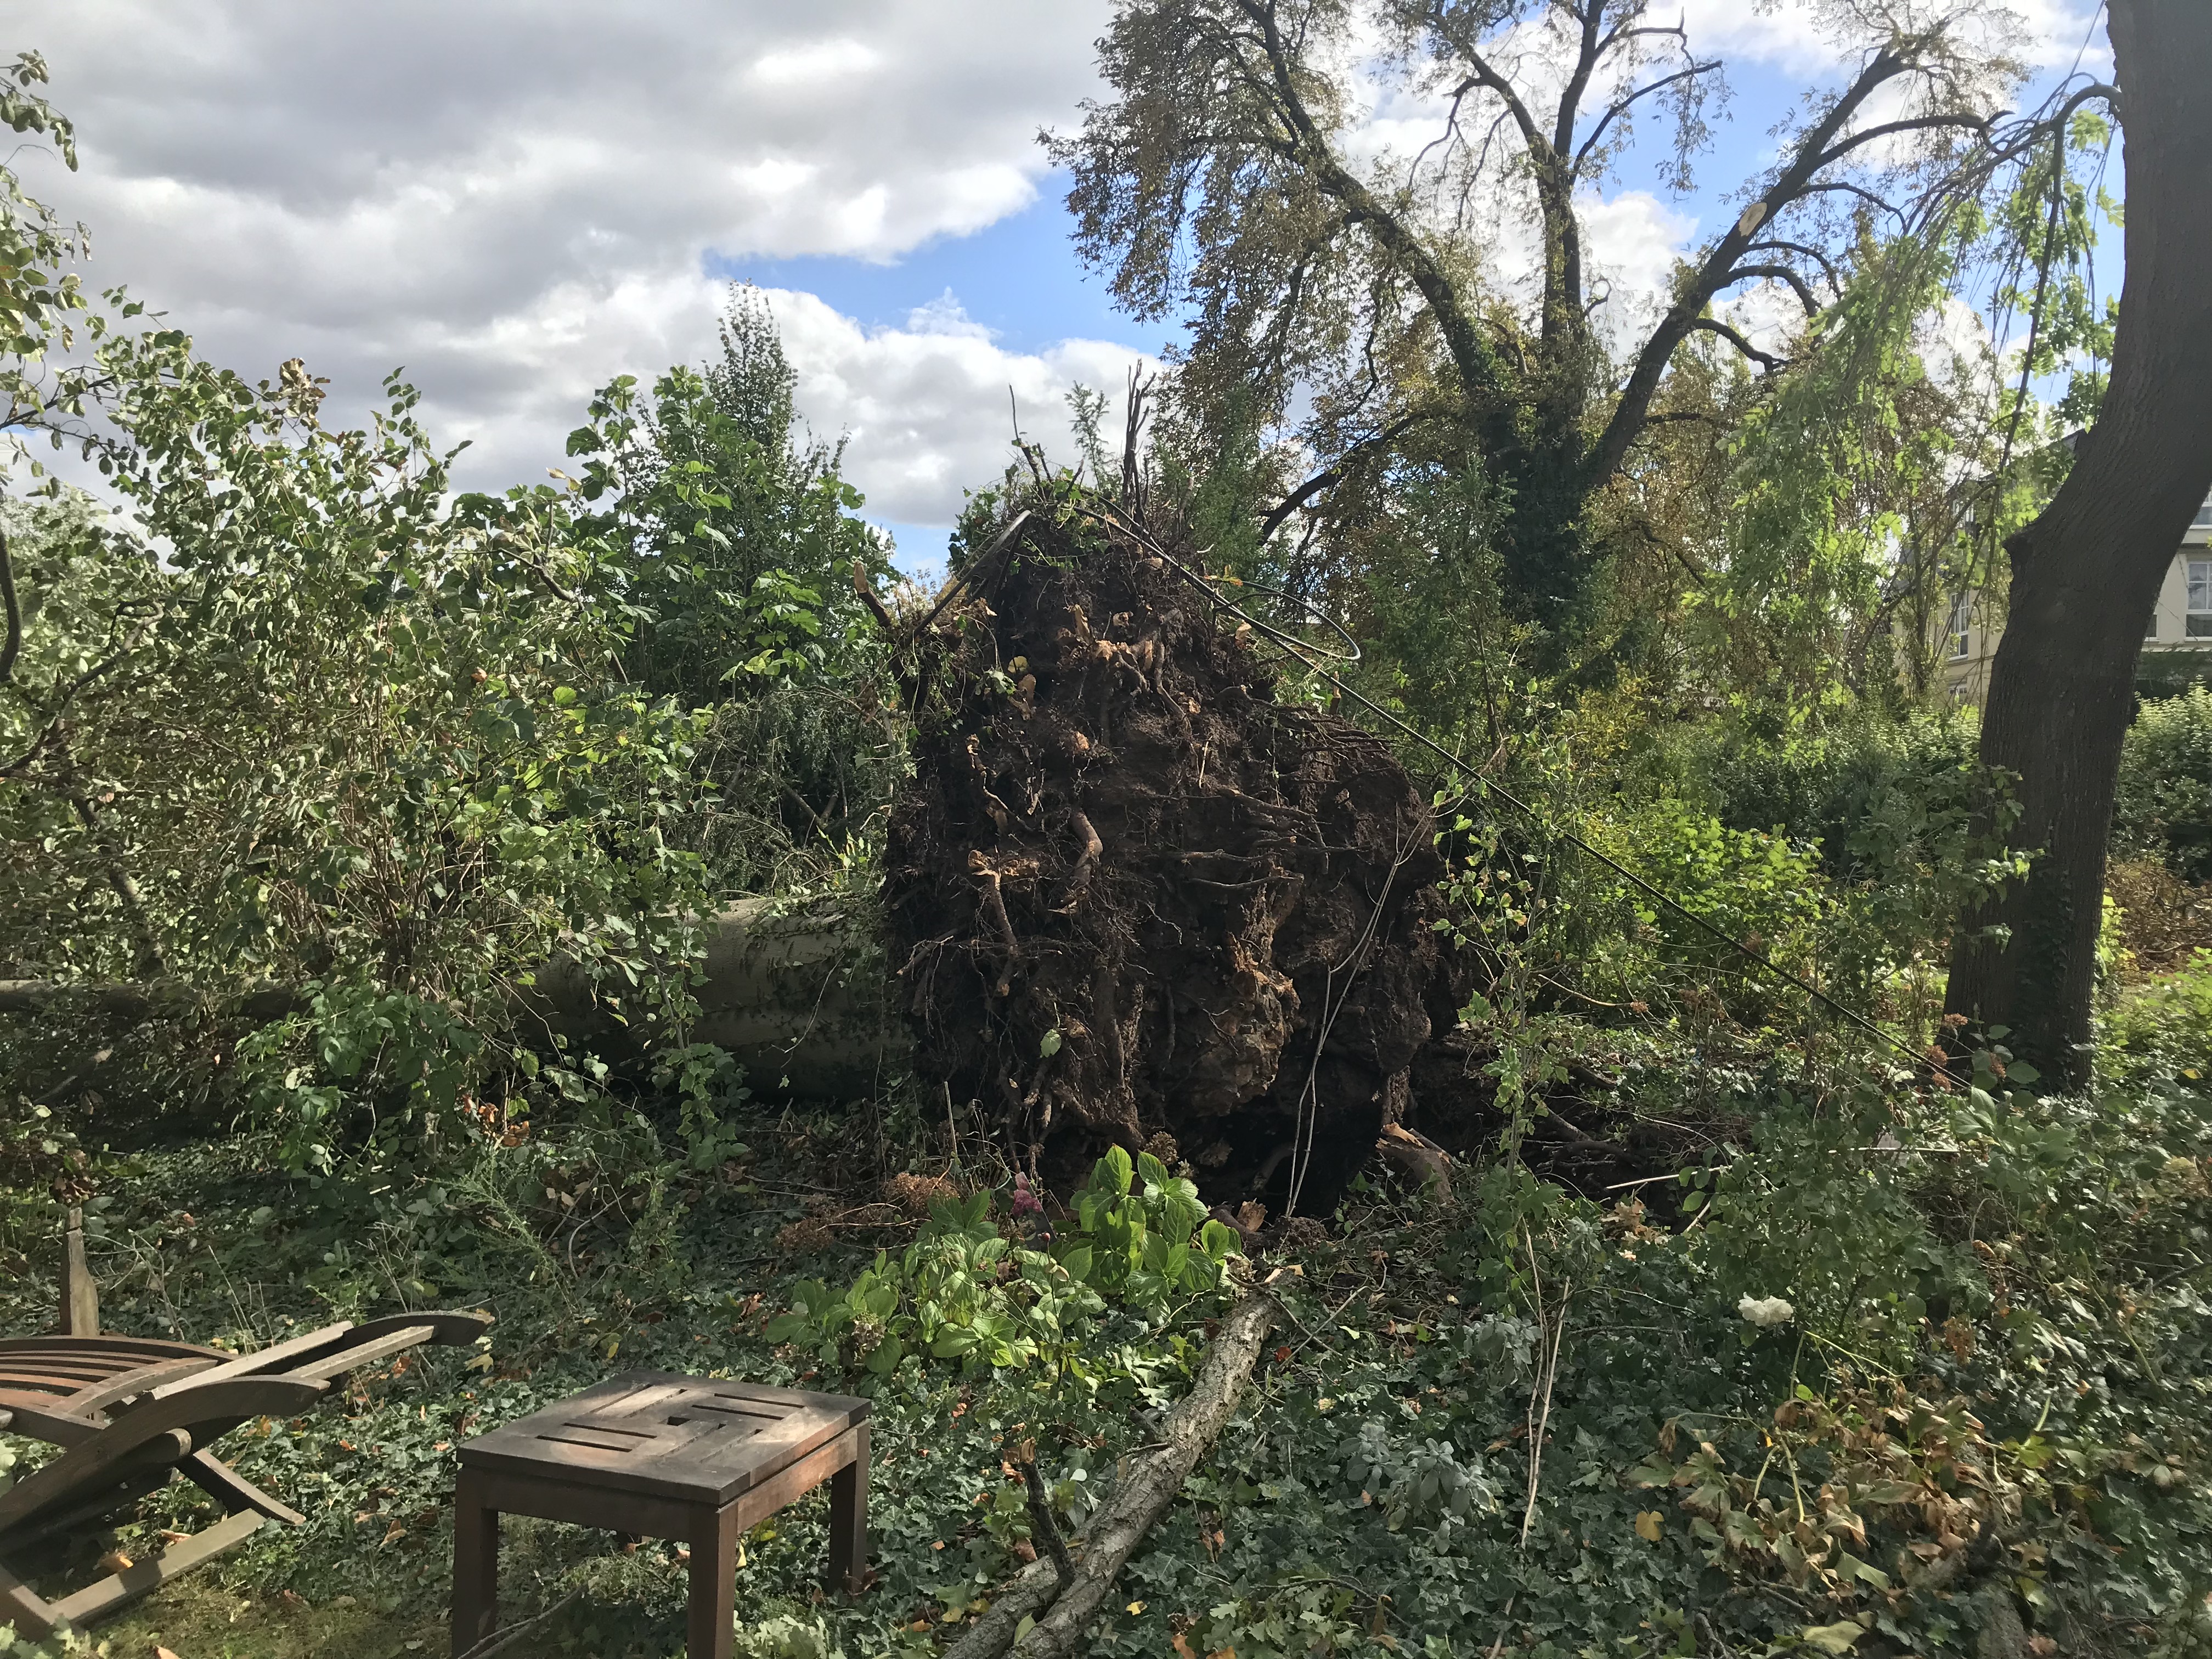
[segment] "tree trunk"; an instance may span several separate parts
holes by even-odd
[[[2080,445],[2073,471],[2045,510],[2009,544],[2013,566],[2008,620],[1994,662],[1980,746],[1983,760],[2017,775],[2021,816],[2012,842],[2037,852],[2029,878],[1965,921],[1955,947],[1947,1006],[1978,1024],[2009,1027],[2008,1045],[2066,1085],[2083,1082],[2109,828],[2123,738],[2132,716],[2134,673],[2160,583],[2212,480],[2212,224],[2203,191],[2212,162],[2212,10],[2203,0],[2111,0],[2110,27],[2120,90],[2126,174],[2125,264],[2111,382],[2096,423]]]

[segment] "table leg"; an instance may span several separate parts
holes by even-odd
[[[867,1496],[870,1440],[869,1425],[864,1422],[849,1431],[854,1451],[854,1460],[830,1477],[830,1534],[827,1578],[830,1589],[859,1595],[864,1588],[867,1571]]]
[[[733,1504],[717,1510],[702,1506],[694,1510],[690,1531],[687,1654],[690,1659],[732,1659],[733,1643],[733,1612],[737,1549],[738,1533],[737,1506]]]
[[[478,1476],[466,1468],[459,1474],[455,1499],[452,1622],[452,1653],[456,1659],[483,1642],[496,1627],[496,1591],[500,1511],[483,1504]]]

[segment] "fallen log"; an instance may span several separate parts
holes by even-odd
[[[155,1018],[212,1015],[264,1023],[284,1017],[306,1005],[302,994],[290,987],[263,985],[228,993],[216,993],[179,980],[88,982],[46,979],[0,979],[0,1014],[88,1016],[131,1025]]]
[[[875,942],[840,908],[818,907],[780,915],[769,898],[746,898],[708,920],[695,994],[699,1010],[684,1040],[717,1044],[739,1061],[757,1093],[832,1100],[858,1099],[910,1065],[911,1042],[904,1024],[889,1012]],[[64,1017],[99,1032],[161,1020],[212,1018],[261,1025],[307,1010],[311,998],[299,987],[269,984],[216,990],[179,980],[96,981],[21,978],[0,980],[0,1016]],[[656,1036],[617,1018],[583,968],[565,957],[546,964],[520,1001],[521,1036],[544,1043],[555,1036],[605,1054],[647,1049]]]
[[[1188,1394],[1169,1418],[1157,1447],[1126,1456],[1111,1492],[1091,1517],[1077,1549],[1073,1577],[1063,1589],[1052,1559],[1046,1555],[1027,1568],[942,1659],[1060,1659],[1080,1651],[1085,1632],[1110,1590],[1114,1581],[1230,1421],[1278,1311],[1273,1298],[1255,1290],[1224,1319]],[[1028,1618],[1037,1622],[1017,1640],[1016,1632]]]
[[[911,1042],[902,1023],[889,1012],[875,942],[838,907],[818,907],[780,915],[768,897],[740,898],[708,922],[695,994],[699,1012],[684,1040],[718,1045],[739,1061],[757,1093],[845,1101],[865,1097],[910,1063]],[[539,972],[537,1011],[549,1030],[578,1043],[637,1045],[639,1039],[600,1001],[594,981],[574,963],[557,961]]]

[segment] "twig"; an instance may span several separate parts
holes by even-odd
[[[1054,1565],[1060,1589],[1065,1589],[1074,1576],[1074,1565],[1052,1514],[1042,1476],[1036,1462],[1034,1442],[1026,1448],[1028,1454],[1019,1463],[1028,1495],[1028,1510],[1036,1541],[1047,1552]]]
[[[1540,1464],[1543,1437],[1546,1431],[1559,1350],[1565,1333],[1565,1309],[1571,1292],[1571,1280],[1564,1281],[1548,1328],[1543,1307],[1540,1270],[1532,1234],[1524,1223],[1524,1237],[1530,1258],[1533,1289],[1538,1322],[1537,1373],[1532,1382],[1528,1417],[1529,1456],[1526,1503],[1517,1547],[1524,1550],[1533,1528],[1540,1483]],[[1545,1347],[1547,1334],[1550,1338],[1548,1354]]]
[[[581,1595],[580,1588],[572,1589],[556,1603],[529,1619],[493,1632],[460,1656],[460,1659],[494,1659],[494,1656],[505,1652],[576,1601]]]
[[[21,617],[14,580],[11,560],[4,532],[0,532],[0,609],[4,609],[5,640],[0,642],[0,685],[9,683],[20,652],[22,637]]]
[[[1517,1598],[1517,1591],[1510,1596],[1501,1616],[1501,1629],[1488,1654],[1487,1659],[1498,1659],[1507,1633],[1510,1628],[1510,1620]]]

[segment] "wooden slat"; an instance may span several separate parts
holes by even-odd
[[[147,1358],[200,1356],[222,1359],[231,1357],[219,1349],[166,1339],[133,1338],[105,1334],[88,1340],[49,1334],[36,1336],[0,1339],[0,1364],[21,1354],[137,1355]]]
[[[434,1334],[433,1327],[424,1324],[404,1327],[357,1346],[349,1343],[337,1352],[283,1374],[289,1378],[325,1382],[344,1372],[368,1365],[429,1341]]]
[[[250,1481],[205,1449],[197,1450],[178,1465],[179,1471],[230,1509],[252,1509],[264,1516],[295,1527],[304,1525],[306,1517]]]
[[[739,1531],[744,1531],[781,1510],[799,1497],[848,1465],[866,1451],[866,1425],[847,1431],[836,1439],[781,1470],[771,1479],[744,1493],[729,1506],[735,1510]]]
[[[534,1477],[492,1470],[469,1470],[483,1505],[495,1510],[652,1537],[683,1539],[697,1505],[686,1501],[596,1487],[574,1476]]]
[[[246,1377],[218,1382],[161,1401],[143,1402],[93,1437],[64,1451],[0,1496],[0,1531],[15,1528],[42,1511],[112,1482],[156,1437],[226,1419],[234,1422],[260,1415],[289,1416],[305,1407],[325,1391],[326,1384],[300,1379]],[[187,1455],[192,1448],[188,1436],[178,1455]]]
[[[66,1448],[96,1436],[108,1425],[103,1419],[81,1416],[58,1409],[18,1404],[3,1414],[12,1421],[0,1425],[11,1428],[11,1431]]]
[[[473,1343],[494,1321],[489,1314],[447,1311],[386,1316],[356,1325],[343,1322],[234,1359],[198,1381],[214,1381],[234,1376],[270,1374],[331,1376],[424,1341],[458,1346]],[[395,1348],[384,1349],[367,1358],[349,1358],[333,1370],[321,1370],[321,1362],[403,1331],[428,1333]]]
[[[167,1359],[120,1373],[69,1397],[65,1407],[73,1414],[83,1415],[101,1411],[115,1402],[173,1383],[177,1379],[204,1374],[217,1364],[216,1361],[198,1358]]]
[[[441,1310],[388,1316],[362,1322],[354,1334],[360,1340],[380,1337],[389,1332],[416,1326],[429,1326],[433,1332],[432,1341],[441,1346],[467,1346],[473,1343],[495,1322],[492,1314],[471,1310]]]
[[[232,1358],[193,1378],[155,1389],[155,1399],[171,1397],[186,1387],[199,1387],[239,1376],[280,1370],[294,1358],[319,1349],[355,1328],[349,1322],[341,1322],[261,1350]]]
[[[3,1565],[0,1564],[0,1621],[11,1625],[19,1634],[37,1640],[50,1635],[58,1620],[56,1610]]]
[[[40,1389],[70,1390],[98,1382],[125,1370],[142,1369],[148,1361],[142,1356],[98,1357],[63,1353],[44,1358],[26,1356],[12,1358],[0,1366],[0,1386],[18,1385]]]
[[[88,1268],[81,1208],[69,1210],[61,1279],[62,1294],[61,1328],[67,1335],[82,1339],[98,1336],[100,1320],[97,1282]]]
[[[104,1578],[52,1604],[52,1612],[78,1626],[88,1624],[210,1560],[251,1534],[264,1523],[262,1515],[250,1510],[233,1515],[164,1551],[161,1555]]]

